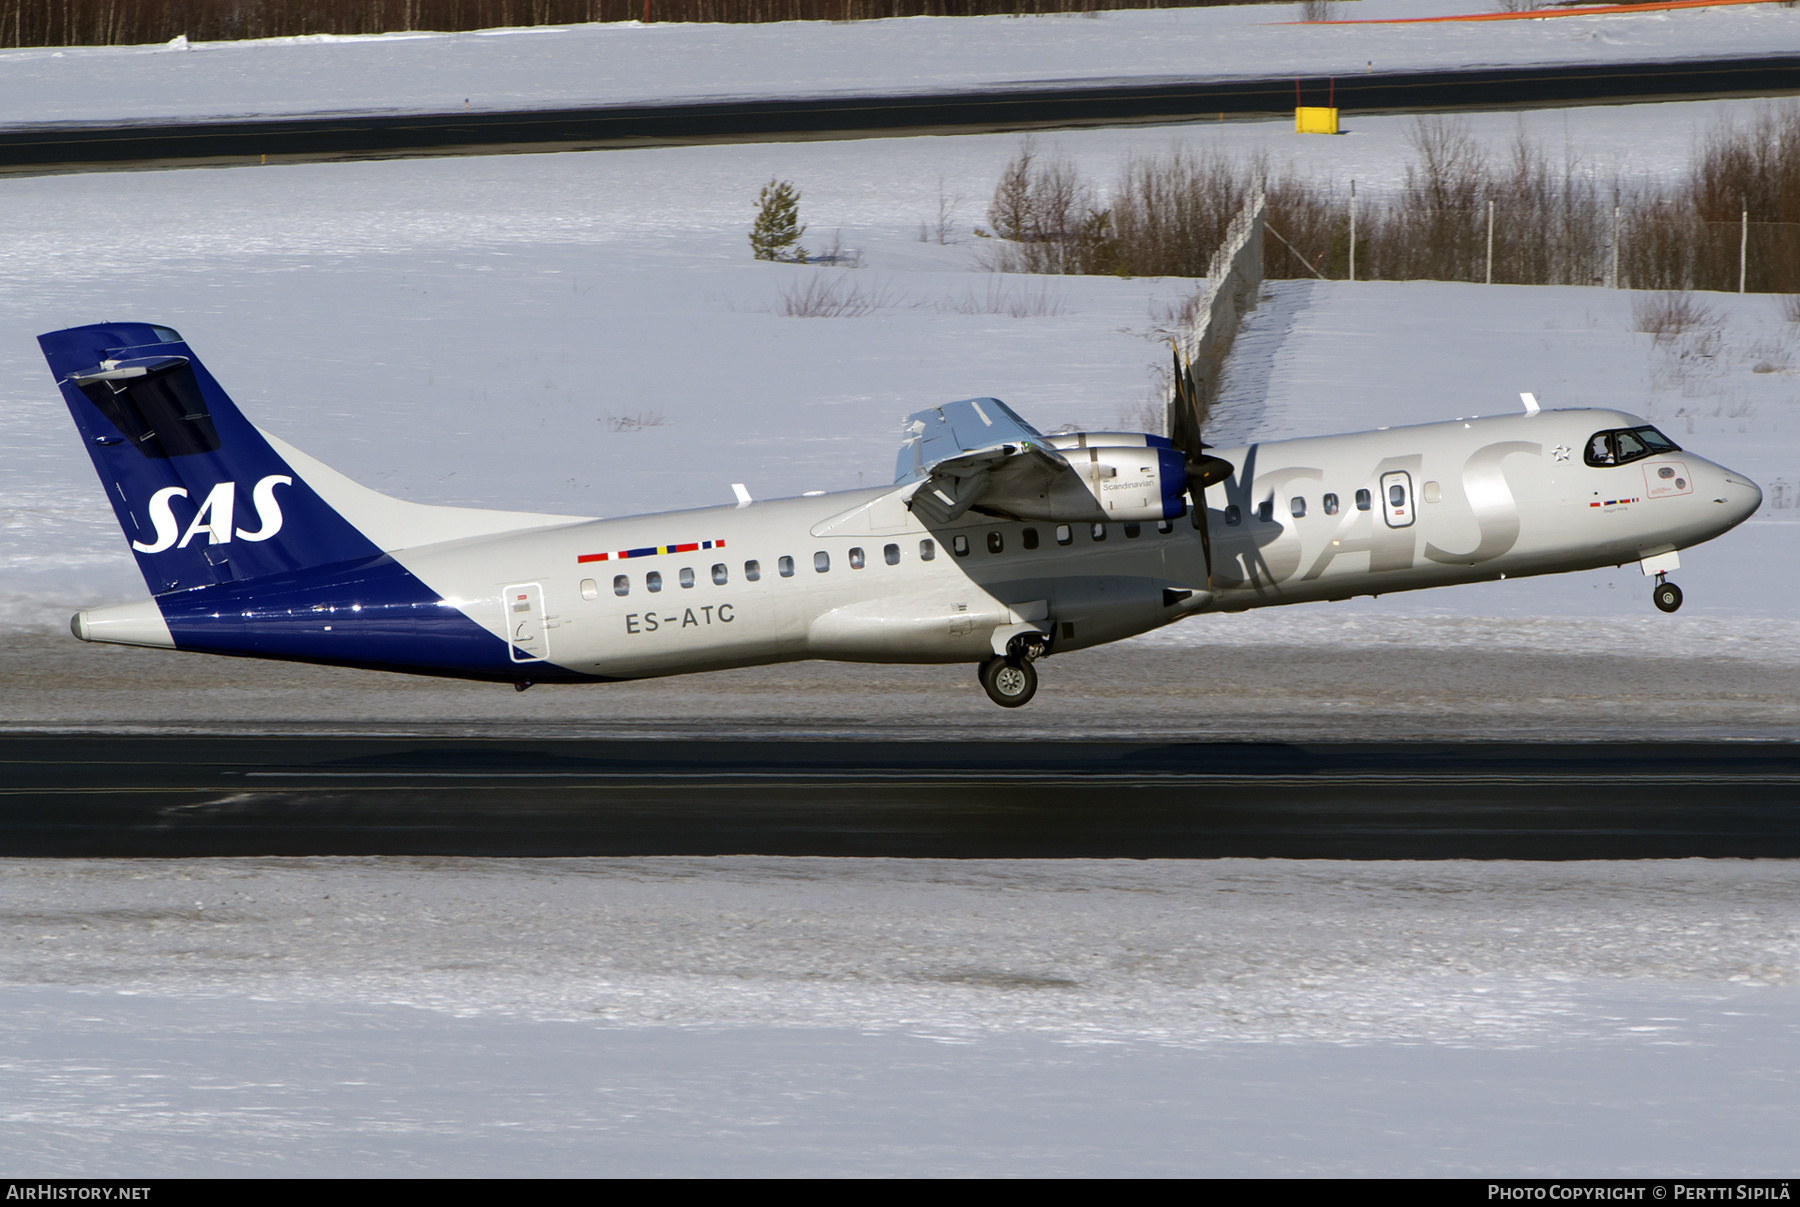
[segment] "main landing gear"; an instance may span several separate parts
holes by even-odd
[[[1037,688],[1038,678],[1029,656],[989,658],[980,668],[980,680],[991,700],[1002,707],[1015,708],[1022,706],[1031,700]]]
[[[1679,586],[1666,581],[1665,575],[1658,573],[1657,584],[1653,592],[1653,601],[1658,609],[1666,613],[1675,613],[1680,607],[1684,599]]]
[[[980,680],[991,700],[1002,707],[1013,708],[1022,706],[1031,700],[1037,688],[1037,677],[1033,662],[1049,653],[1049,642],[1043,635],[1026,634],[1012,638],[1005,656],[996,656],[983,663],[980,669]]]

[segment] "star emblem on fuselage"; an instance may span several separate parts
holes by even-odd
[[[1563,462],[1568,460],[1572,450],[1566,446],[1558,445],[1552,451],[1553,459],[1559,462]]]

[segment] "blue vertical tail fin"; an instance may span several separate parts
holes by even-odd
[[[149,324],[114,323],[72,328],[39,336],[40,343],[152,594],[243,580],[379,555],[378,546],[325,502],[252,426],[174,329]]]

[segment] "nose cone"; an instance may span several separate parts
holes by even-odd
[[[1733,527],[1747,519],[1759,509],[1763,500],[1763,493],[1759,486],[1743,474],[1721,467],[1719,489],[1713,499],[1724,513],[1721,531]]]

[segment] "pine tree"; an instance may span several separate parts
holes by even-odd
[[[806,250],[797,243],[806,228],[798,224],[798,209],[799,193],[790,182],[771,179],[759,194],[757,217],[749,238],[755,257],[762,260],[790,259],[803,264],[806,260]]]

